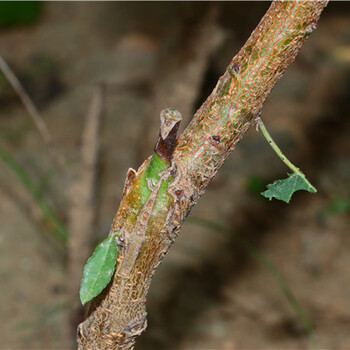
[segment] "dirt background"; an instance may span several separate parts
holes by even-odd
[[[137,349],[222,349],[350,349],[350,232],[349,227],[350,197],[350,2],[331,2],[323,13],[317,29],[308,40],[295,61],[270,95],[263,109],[265,123],[281,148],[305,173],[318,190],[318,194],[296,193],[289,205],[264,199],[259,193],[267,183],[286,174],[288,170],[272,151],[260,133],[250,130],[224,166],[185,224],[180,236],[156,274],[150,292],[148,306],[149,320],[147,330],[137,342]],[[19,77],[42,114],[60,150],[66,156],[68,172],[77,165],[82,132],[94,82],[105,82],[107,89],[97,182],[97,219],[92,246],[107,234],[120,198],[126,171],[130,167],[137,168],[151,152],[158,130],[159,110],[171,106],[182,112],[186,124],[213,87],[233,55],[238,51],[269,6],[269,2],[197,3],[185,2],[141,3],[127,2],[119,3],[43,2],[39,15],[29,24],[0,27],[0,52]],[[5,163],[0,160],[0,349],[71,349],[65,331],[69,303],[67,299],[67,252],[50,235],[50,231],[40,224],[41,214],[32,197]],[[0,146],[12,155],[39,185],[62,219],[66,221],[68,214],[67,194],[69,182],[54,172],[49,153],[28,115],[5,79],[0,76]],[[200,225],[193,218],[202,218],[226,227],[227,231],[211,229],[209,225]],[[305,329],[306,319],[312,324],[312,331]]]

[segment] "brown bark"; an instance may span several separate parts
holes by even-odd
[[[327,3],[326,1],[291,1],[287,2],[275,1],[271,6],[240,52],[234,57],[212,93],[195,115],[191,123],[178,140],[172,159],[171,175],[167,176],[169,200],[164,200],[164,205],[155,212],[148,212],[147,220],[148,224],[142,233],[144,237],[141,248],[133,265],[126,268],[122,261],[132,253],[128,247],[128,239],[133,232],[135,224],[130,218],[133,214],[132,206],[136,204],[139,183],[137,179],[143,175],[148,161],[141,166],[130,189],[126,191],[112,226],[111,232],[121,232],[121,237],[126,240],[125,246],[121,246],[116,271],[112,281],[102,294],[93,301],[88,318],[78,327],[78,341],[79,349],[132,349],[136,338],[146,327],[146,296],[155,270],[179,233],[182,223],[220,167],[250,126],[256,124],[256,119],[269,92],[295,57],[305,40],[314,29],[321,13]],[[146,203],[140,212],[145,214]]]

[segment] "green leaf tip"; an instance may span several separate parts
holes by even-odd
[[[261,193],[262,195],[270,200],[274,197],[279,200],[289,203],[292,196],[296,191],[301,190],[305,190],[312,193],[316,193],[317,191],[315,187],[311,185],[309,181],[305,177],[295,173],[291,174],[288,174],[288,178],[275,181],[274,183],[267,185],[267,190]]]
[[[87,262],[84,267],[83,276],[80,288],[80,300],[83,305],[101,293],[103,289],[107,286],[111,279],[115,270],[116,261],[118,252],[118,248],[115,239],[115,235],[111,235],[97,246],[94,252]]]

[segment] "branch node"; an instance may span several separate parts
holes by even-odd
[[[169,161],[171,160],[175,145],[176,137],[179,126],[182,119],[181,113],[172,108],[168,108],[160,112],[160,131],[157,143],[154,149],[158,156],[163,159]]]

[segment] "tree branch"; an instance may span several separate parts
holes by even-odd
[[[74,333],[72,332],[76,326],[83,318],[83,309],[77,297],[79,290],[80,281],[83,270],[83,265],[86,261],[90,252],[90,246],[93,235],[94,226],[96,217],[95,197],[96,193],[96,182],[100,137],[100,133],[104,108],[104,95],[105,87],[101,84],[97,84],[94,88],[90,107],[88,111],[82,136],[81,154],[80,161],[76,167],[75,175],[69,189],[69,198],[70,202],[68,228],[69,233],[68,242],[68,294],[71,299],[70,319],[68,323],[68,334],[70,339],[74,340]]]
[[[146,191],[143,184],[150,166],[150,160],[146,161],[128,183],[111,229],[111,234],[120,233],[119,255],[115,274],[110,284],[92,303],[88,318],[78,328],[78,341],[79,349],[133,349],[136,337],[146,329],[146,296],[155,270],[179,233],[182,223],[220,167],[250,126],[256,124],[256,119],[269,92],[295,57],[304,42],[313,30],[327,1],[275,1],[271,6],[240,52],[234,57],[212,93],[195,115],[192,121],[177,142],[168,174],[159,175],[161,183]],[[137,256],[132,265],[123,263],[130,260],[130,254],[135,255],[134,239],[139,240]],[[140,225],[140,221],[147,222],[144,226]],[[153,207],[149,204],[153,197]],[[148,195],[148,201],[142,196]]]
[[[61,174],[65,176],[66,172],[64,164],[64,160],[61,154],[59,154],[56,148],[51,134],[44,120],[33,102],[19,80],[9,66],[5,60],[0,55],[0,68],[11,85],[21,100],[30,117],[31,117],[39,132],[47,146],[53,161]]]

